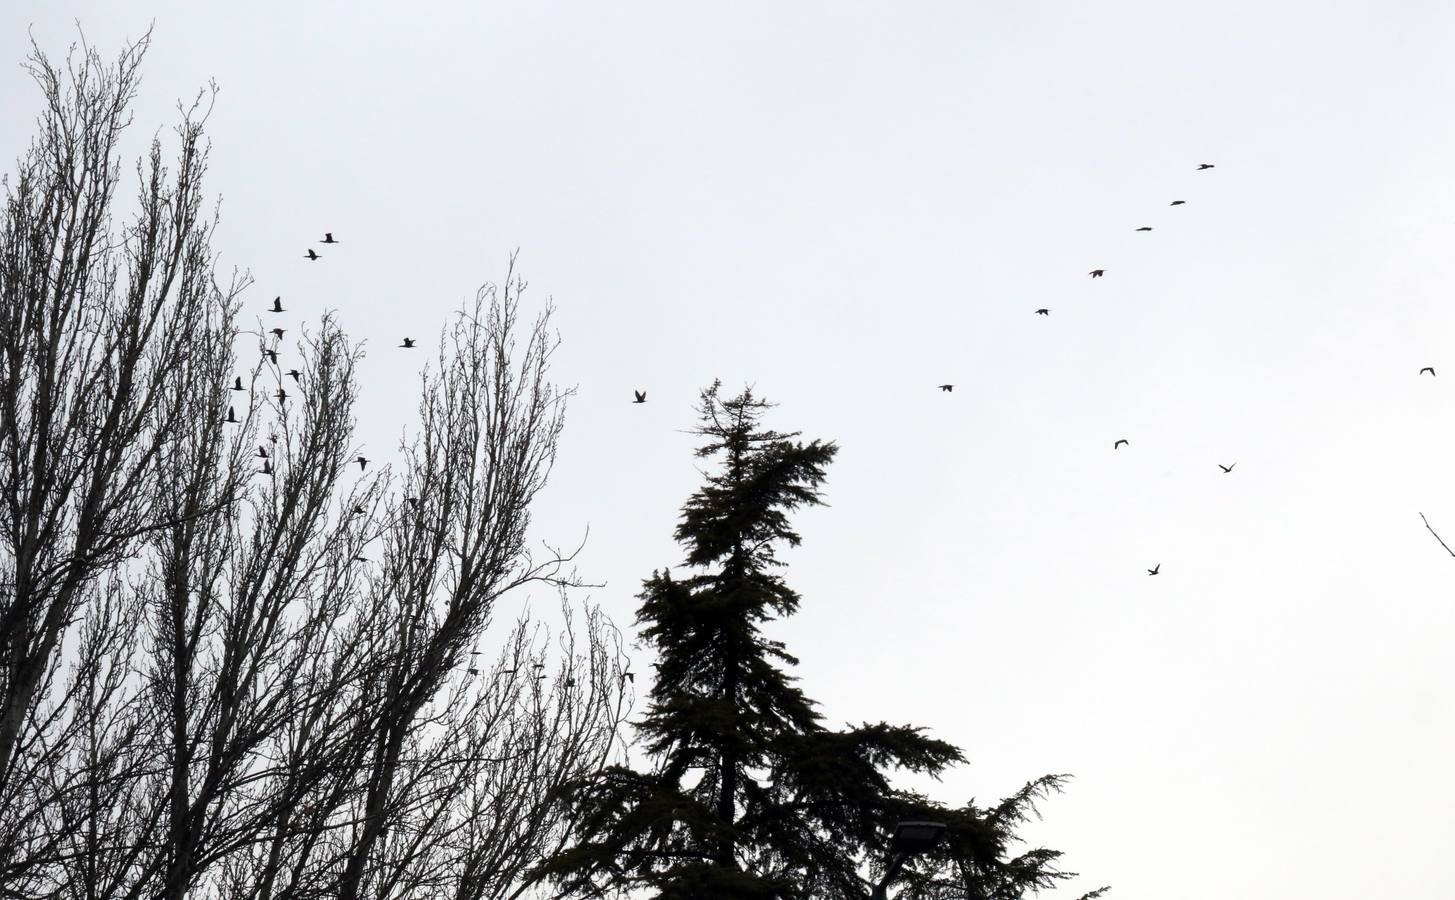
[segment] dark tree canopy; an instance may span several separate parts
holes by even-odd
[[[863,898],[884,864],[888,835],[899,819],[934,818],[951,825],[939,854],[900,874],[905,897],[1011,898],[1070,876],[1053,868],[1058,852],[1039,849],[1008,861],[1005,850],[1037,798],[1058,789],[1064,776],[1046,776],[993,809],[947,808],[890,784],[893,770],[936,775],[964,758],[956,746],[927,736],[922,727],[881,723],[831,731],[788,671],[798,661],[759,629],[764,622],[796,612],[800,598],[784,581],[774,548],[801,542],[787,515],[799,507],[821,505],[820,489],[838,446],[761,428],[759,420],[770,405],[748,390],[727,400],[715,384],[702,393],[699,457],[714,458],[719,467],[686,503],[674,536],[686,547],[690,576],[657,571],[644,584],[637,624],[657,654],[655,683],[638,733],[653,766],[645,771],[619,765],[570,787],[586,836],[578,845],[544,862],[536,874],[570,893],[594,897],[641,889],[658,898],[710,900],[807,900],[813,898]]]

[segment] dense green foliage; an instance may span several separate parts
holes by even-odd
[[[927,736],[922,728],[882,723],[830,731],[787,669],[798,662],[780,643],[763,636],[762,623],[796,612],[800,598],[783,580],[774,548],[801,542],[787,517],[795,508],[821,504],[819,490],[837,446],[761,429],[758,421],[768,405],[748,392],[723,400],[716,384],[702,394],[699,457],[717,457],[721,466],[687,502],[674,536],[685,546],[688,577],[660,571],[644,582],[638,619],[643,638],[657,651],[655,683],[638,734],[654,765],[645,772],[619,765],[570,789],[584,835],[576,845],[544,863],[536,874],[579,896],[603,896],[635,890],[666,900],[809,900],[864,898],[885,860],[887,836],[899,819],[938,819],[951,827],[939,852],[900,873],[903,896],[1011,898],[1068,877],[1051,867],[1058,853],[1042,849],[1008,860],[1005,849],[1037,798],[1059,788],[1062,776],[1046,776],[994,809],[951,809],[890,785],[891,770],[936,774],[964,759],[956,746]]]

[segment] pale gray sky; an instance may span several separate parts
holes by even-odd
[[[81,26],[107,57],[156,20],[132,142],[172,125],[174,101],[217,79],[209,191],[222,195],[222,260],[253,272],[252,311],[282,293],[297,323],[336,307],[351,334],[368,340],[363,437],[374,458],[389,456],[415,402],[417,357],[394,349],[405,333],[431,342],[452,311],[484,281],[499,279],[515,246],[535,299],[556,298],[560,381],[576,385],[559,466],[537,513],[537,535],[566,543],[592,528],[580,565],[609,614],[629,628],[641,579],[682,556],[670,538],[679,506],[699,482],[688,434],[697,391],[716,376],[782,403],[769,424],[840,442],[825,508],[798,516],[804,547],[787,555],[804,609],[776,631],[802,659],[803,684],[832,722],[886,719],[926,724],[973,760],[934,790],[945,801],[990,800],[1047,771],[1078,776],[1033,833],[1084,875],[1072,889],[1113,883],[1118,899],[1455,897],[1447,852],[1455,843],[1454,563],[1422,528],[1418,510],[1455,540],[1455,303],[1455,52],[1455,7],[1437,2],[689,3],[115,4],[20,0],[0,12],[0,148],[12,160],[27,141],[39,96],[20,69],[29,27],[42,48],[59,55]],[[299,258],[328,229],[343,242],[315,265]]]

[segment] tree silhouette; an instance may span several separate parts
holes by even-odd
[[[951,841],[923,867],[904,871],[902,879],[919,897],[1010,897],[1010,885],[1035,890],[1069,876],[1053,869],[1054,850],[1004,860],[1018,818],[1041,792],[1056,788],[1060,778],[1044,779],[995,810],[948,809],[890,784],[891,769],[935,775],[963,759],[959,749],[912,726],[881,723],[830,731],[787,669],[798,661],[761,630],[763,623],[795,613],[801,599],[782,579],[775,548],[801,542],[787,515],[800,507],[820,505],[820,486],[838,447],[760,428],[759,420],[769,405],[748,391],[726,400],[716,383],[701,396],[698,457],[717,459],[719,466],[685,504],[675,534],[693,574],[678,578],[662,570],[644,582],[638,618],[642,638],[656,650],[655,679],[638,735],[653,765],[645,771],[619,765],[567,786],[585,839],[539,866],[532,877],[551,880],[564,892],[591,897],[645,888],[658,898],[797,900],[866,897],[870,873],[881,873],[888,834],[897,820],[933,818],[950,824]],[[997,893],[976,892],[999,877]]]
[[[8,189],[0,233],[0,898],[410,898],[445,894],[465,900],[519,896],[524,868],[567,843],[572,823],[556,796],[560,785],[600,769],[613,749],[627,700],[615,630],[596,608],[562,600],[566,620],[555,634],[523,615],[495,642],[485,637],[507,593],[533,585],[557,594],[577,585],[569,552],[533,550],[526,537],[530,509],[553,464],[567,397],[548,377],[556,342],[547,307],[532,320],[520,314],[525,283],[514,273],[481,291],[442,332],[438,354],[422,375],[417,424],[395,458],[364,470],[355,432],[360,352],[329,315],[286,352],[300,377],[284,403],[278,361],[257,358],[247,375],[236,376],[240,277],[219,284],[201,189],[206,157],[199,106],[183,111],[176,162],[166,167],[158,140],[140,169],[137,220],[112,233],[118,146],[147,38],[107,65],[89,47],[57,67],[36,49],[29,66],[46,99],[37,135]]]

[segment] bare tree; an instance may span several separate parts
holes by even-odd
[[[50,765],[96,724],[76,715],[76,693],[110,687],[102,674],[105,637],[125,634],[135,623],[119,582],[100,587],[148,537],[169,526],[158,492],[166,480],[167,450],[191,424],[177,383],[206,364],[202,357],[227,343],[239,279],[222,288],[214,281],[210,253],[211,222],[203,217],[200,180],[207,164],[199,105],[184,112],[174,173],[164,168],[160,141],[153,141],[148,159],[138,166],[138,214],[119,239],[112,234],[111,208],[121,175],[116,152],[146,44],[145,38],[108,67],[88,48],[63,71],[35,50],[28,65],[47,102],[37,136],[8,189],[0,240],[0,562],[6,584],[0,603],[0,808],[17,811],[0,830],[0,858],[8,868],[32,856],[28,835],[43,799],[59,788]],[[99,605],[106,615],[92,617],[81,641],[80,657],[90,674],[56,690],[61,647],[77,621]]]
[[[529,507],[551,472],[568,394],[550,383],[550,305],[531,322],[521,322],[522,281],[512,267],[500,287],[486,286],[448,329],[423,383],[418,435],[401,446],[403,466],[355,470],[356,368],[364,357],[329,316],[301,341],[293,388],[269,353],[237,377],[238,299],[247,277],[217,282],[199,189],[206,158],[200,103],[183,110],[176,173],[168,174],[158,142],[142,167],[137,220],[114,239],[110,211],[119,176],[116,148],[147,39],[108,66],[88,47],[61,70],[36,49],[29,65],[48,102],[37,136],[9,193],[0,246],[0,461],[4,483],[0,564],[0,896],[114,898],[519,897],[524,867],[567,842],[574,826],[556,788],[604,765],[629,705],[618,637],[596,608],[574,603],[573,553],[528,545]],[[486,639],[502,595],[534,585],[560,596],[564,622],[556,633],[523,616],[492,651]]]

